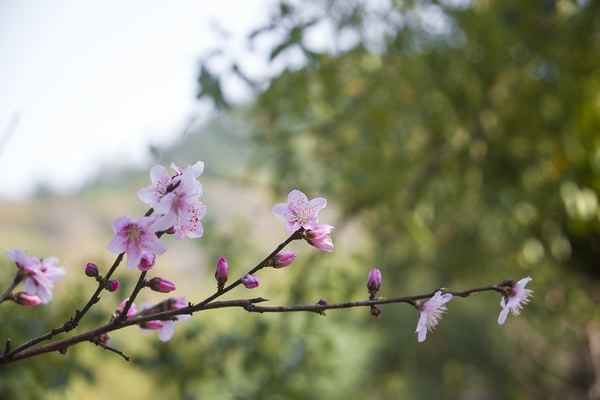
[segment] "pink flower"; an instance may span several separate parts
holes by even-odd
[[[441,318],[442,320],[442,314],[447,311],[447,307],[444,304],[451,300],[454,296],[451,294],[444,294],[443,296],[441,291],[437,291],[431,299],[425,302],[420,304],[418,309],[420,317],[416,331],[418,334],[418,341],[422,342],[426,339],[427,331],[432,331],[438,323]]]
[[[142,271],[146,271],[150,270],[155,264],[157,262],[155,261],[156,257],[153,253],[142,251],[141,256],[140,262],[137,268]]]
[[[160,329],[164,327],[164,325],[163,321],[155,320],[154,321],[150,321],[144,322],[140,324],[140,328],[146,330],[150,331]]]
[[[523,305],[531,301],[527,298],[532,295],[533,291],[525,288],[526,284],[533,279],[528,277],[522,279],[514,285],[509,295],[502,298],[500,305],[503,308],[499,316],[498,322],[501,326],[506,321],[509,311],[511,311],[515,317],[520,315]]]
[[[177,235],[178,240],[183,240],[185,233],[182,229],[183,225],[188,232],[197,232],[198,219],[204,216],[206,210],[203,204],[198,201],[202,194],[202,185],[195,179],[193,169],[187,167],[180,176],[176,177],[178,185],[175,190],[164,195],[156,202],[153,205],[154,210],[161,215],[156,222],[154,226],[155,231],[166,231],[173,227]]]
[[[6,254],[16,263],[18,267],[27,278],[24,284],[23,291],[30,294],[37,294],[43,303],[46,304],[52,300],[53,294],[54,283],[63,277],[66,273],[66,269],[62,267],[55,267],[58,263],[58,258],[54,257],[48,257],[42,260],[34,256],[29,256],[16,246],[14,250],[6,250]]]
[[[154,330],[158,330],[158,338],[163,342],[170,340],[174,333],[175,327],[175,322],[182,322],[190,318],[192,315],[177,315],[177,321],[168,320],[164,321],[149,321],[148,325],[140,326],[140,332],[144,333],[148,333]],[[168,309],[178,309],[187,306],[184,300],[186,296],[181,296],[183,297],[171,298],[167,302],[169,307],[174,307]],[[142,309],[146,310],[155,307],[155,304],[149,303],[142,303],[141,305]],[[148,328],[152,326],[156,328]],[[160,323],[163,325],[159,327]]]
[[[207,210],[205,205],[199,201],[198,201],[189,206],[189,210],[191,214],[191,218],[187,222],[183,221],[180,225],[176,225],[175,228],[176,240],[183,240],[186,236],[190,238],[197,238],[202,237],[203,233],[203,229],[202,224],[198,221],[206,215]]]
[[[323,198],[316,198],[309,201],[305,194],[297,190],[292,190],[288,196],[288,203],[282,203],[278,204],[273,207],[273,212],[276,217],[280,219],[286,220],[286,230],[290,232],[294,232],[301,228],[307,229],[311,229],[315,228],[318,222],[318,212],[327,205],[327,201]]]
[[[311,230],[307,230],[304,234],[304,236],[308,242],[317,248],[325,251],[332,252],[334,247],[330,234],[335,229],[332,225],[322,224],[317,226]]]
[[[170,281],[161,278],[155,277],[156,278],[152,278],[149,282],[149,286],[151,290],[162,293],[169,293],[172,291],[176,290],[176,288],[174,284]]]
[[[15,302],[18,304],[28,306],[34,306],[38,305],[43,302],[42,301],[37,295],[30,294],[25,292],[19,292],[15,294]]]
[[[127,314],[128,319],[133,317],[136,315],[138,311],[135,303],[132,303],[132,304]],[[120,315],[124,309],[126,304],[129,299],[129,297],[122,301],[122,302],[118,307],[116,311],[116,313]]]
[[[382,279],[381,273],[376,267],[369,272],[367,287],[370,293],[375,294],[380,290]]]
[[[217,281],[220,289],[222,289],[228,278],[228,274],[229,270],[227,261],[222,257],[218,260],[218,262],[215,274],[215,278]]]
[[[252,289],[250,288],[255,288],[259,286],[259,278],[255,276],[249,274],[245,275],[241,278],[242,285],[243,283],[246,288]]]
[[[136,268],[140,263],[142,255],[142,250],[154,253],[159,255],[165,252],[169,248],[156,236],[154,228],[151,232],[150,228],[155,222],[158,216],[146,217],[141,217],[136,221],[126,216],[122,216],[113,221],[113,229],[116,234],[107,247],[112,252],[116,254],[127,253],[127,261],[126,265],[129,270]]]
[[[283,268],[290,265],[296,258],[297,256],[295,252],[291,251],[282,251],[276,255],[271,259],[272,265],[275,268]]]

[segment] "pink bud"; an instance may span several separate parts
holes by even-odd
[[[91,263],[86,264],[85,273],[88,277],[94,277],[98,276],[99,270],[98,272],[98,268],[95,264]]]
[[[325,251],[332,252],[334,248],[334,246],[330,235],[334,228],[333,226],[325,224],[316,225],[315,229],[305,231],[304,235],[306,240],[312,245],[317,248]]]
[[[155,320],[153,321],[148,321],[140,324],[140,328],[145,329],[152,330],[161,329],[164,325],[163,321]]]
[[[242,276],[241,281],[245,287],[251,289],[251,288],[255,288],[259,286],[259,278],[255,276],[249,274]]]
[[[164,293],[168,293],[172,291],[177,290],[176,289],[175,285],[171,282],[167,280],[161,278],[155,277],[156,278],[152,278],[149,282],[149,287],[154,291]]]
[[[218,260],[217,268],[215,273],[215,277],[217,281],[220,288],[222,288],[224,284],[225,284],[228,278],[228,274],[229,270],[227,261],[222,257]]]
[[[119,285],[119,284],[117,280],[112,280],[112,279],[105,282],[105,289],[109,291],[110,292],[114,292],[118,289]]]
[[[155,254],[147,252],[142,252],[142,254],[139,265],[138,264],[138,269],[142,271],[147,271],[151,269],[155,264],[155,260],[156,258]]]
[[[18,304],[26,306],[34,306],[39,305],[42,301],[37,295],[31,294],[24,292],[19,292],[15,294],[15,302]]]
[[[370,294],[375,294],[380,290],[382,279],[381,272],[376,268],[375,268],[370,271],[368,278],[367,288],[368,288]]]
[[[275,268],[283,268],[289,265],[294,261],[297,256],[293,251],[283,251],[275,255],[272,259],[272,266]]]

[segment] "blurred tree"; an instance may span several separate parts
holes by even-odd
[[[284,70],[260,93],[248,117],[255,123],[254,137],[259,149],[255,162],[271,173],[273,187],[283,196],[292,188],[333,200],[345,218],[360,221],[369,251],[360,256],[364,276],[373,265],[382,270],[386,295],[411,294],[443,285],[457,289],[531,275],[535,298],[518,321],[511,317],[504,326],[497,326],[498,299],[481,296],[479,300],[449,302],[450,313],[436,333],[418,346],[403,311],[387,308],[378,328],[354,326],[355,332],[369,331],[378,348],[353,385],[353,398],[487,398],[525,399],[600,398],[600,372],[597,359],[598,326],[600,227],[598,204],[600,160],[600,7],[597,2],[560,0],[518,1],[405,1],[404,2],[319,1],[296,4],[284,2],[269,27],[255,33],[255,39],[268,32],[278,32],[283,39],[273,49],[272,59],[296,56],[304,60],[304,66]],[[213,95],[217,104],[227,101],[218,87],[202,87],[202,95]],[[315,38],[330,29],[336,38],[324,46]]]

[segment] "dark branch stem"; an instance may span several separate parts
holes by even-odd
[[[10,299],[14,298],[11,296],[14,289],[24,278],[24,276],[23,272],[19,267],[16,274],[12,284],[10,286],[0,298],[0,303]]]
[[[327,309],[338,309],[360,307],[369,307],[377,305],[397,303],[402,302],[415,305],[417,300],[433,297],[439,289],[430,293],[412,296],[388,299],[380,299],[332,304],[308,306],[278,307],[264,307],[254,305],[268,300],[261,298],[221,301],[209,303],[201,303],[182,308],[149,315],[144,315],[126,320],[120,323],[115,321],[88,332],[50,343],[16,354],[12,357],[0,356],[0,364],[6,364],[38,355],[63,349],[84,341],[92,341],[94,337],[98,337],[102,334],[145,322],[156,320],[172,320],[179,315],[186,315],[205,310],[235,307],[243,308],[249,312],[270,313],[299,312],[314,312],[320,314]],[[514,280],[506,280],[498,284],[479,288],[460,291],[444,291],[457,297],[467,297],[474,293],[486,291],[496,291],[503,294],[514,286]],[[253,271],[263,268],[260,263]],[[275,254],[271,254],[265,261],[269,259]],[[230,286],[235,285],[238,281]]]

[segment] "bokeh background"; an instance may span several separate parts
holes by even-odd
[[[287,236],[282,224],[270,212],[294,188],[329,201],[319,220],[334,225],[335,252],[329,254],[296,242],[290,247],[300,255],[290,268],[260,271],[261,286],[249,292],[240,288],[226,298],[267,297],[272,305],[312,305],[322,298],[334,303],[367,299],[366,276],[377,266],[383,274],[382,296],[393,297],[428,292],[440,286],[458,290],[531,276],[534,298],[517,319],[511,315],[503,326],[497,324],[500,296],[492,292],[450,301],[448,314],[424,343],[416,343],[417,313],[409,305],[385,305],[381,319],[372,318],[366,309],[328,311],[326,317],[311,314],[251,315],[241,310],[209,311],[178,325],[174,338],[165,344],[132,328],[114,333],[111,343],[133,359],[129,363],[88,343],[71,348],[66,355],[50,354],[1,367],[0,384],[7,398],[47,398],[318,399],[600,399],[600,214],[598,206],[600,159],[600,6],[595,1],[346,1],[283,2],[271,8],[268,21],[249,34],[248,49],[268,36],[271,62],[286,66],[276,73],[247,73],[242,60],[216,52],[203,58],[192,86],[200,101],[212,105],[213,117],[167,146],[152,147],[146,168],[111,169],[78,193],[66,196],[41,189],[29,201],[0,203],[0,241],[7,249],[18,245],[41,256],[56,255],[69,272],[56,286],[53,303],[30,308],[4,303],[0,309],[0,339],[19,343],[61,324],[83,303],[95,284],[82,273],[85,263],[93,261],[106,270],[113,260],[105,247],[112,237],[111,222],[123,213],[136,218],[147,210],[134,194],[149,183],[149,166],[204,162],[205,236],[198,240],[166,240],[170,248],[151,273],[176,282],[179,294],[196,303],[213,292],[217,258],[228,258],[232,278],[242,275]],[[134,273],[119,271],[120,291],[105,295],[83,322],[81,330],[103,324],[135,283]],[[0,261],[0,279],[7,287],[15,271],[7,257]],[[231,75],[252,96],[241,103],[231,93]],[[164,296],[143,292],[142,300],[159,302]]]

